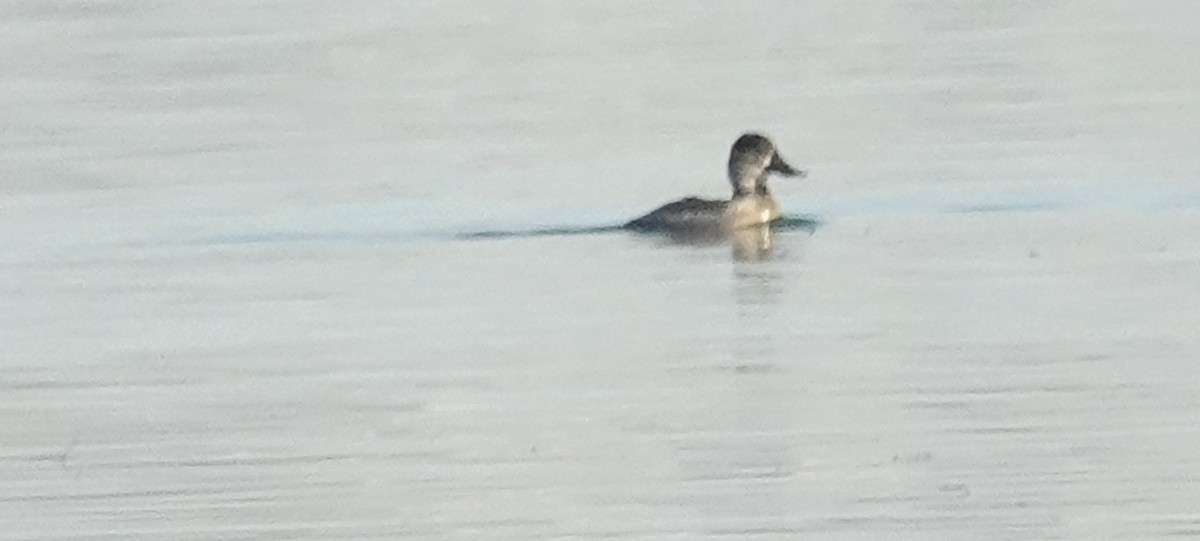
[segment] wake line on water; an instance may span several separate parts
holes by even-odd
[[[1146,211],[1188,211],[1200,209],[1200,191],[1171,192],[1130,190],[1109,190],[1093,192],[1066,191],[1056,194],[996,194],[985,196],[950,196],[928,193],[899,193],[877,196],[830,197],[804,200],[808,213],[786,217],[776,225],[777,230],[814,232],[820,226],[840,218],[898,214],[955,214],[1065,212],[1104,209]],[[184,239],[160,239],[129,243],[138,246],[169,245],[233,245],[294,244],[320,242],[389,244],[425,240],[480,241],[506,239],[523,239],[601,235],[621,233],[638,234],[619,225],[572,224],[568,224],[473,228],[465,226],[427,230],[398,229],[394,230],[245,230]]]
[[[605,234],[625,230],[620,224],[610,226],[555,226],[540,228],[482,230],[451,234],[452,238],[463,240],[479,240],[507,238],[555,236],[571,236]]]
[[[453,234],[453,238],[461,240],[480,240],[510,238],[528,238],[535,237],[558,236],[593,235],[620,232],[636,234],[655,234],[656,232],[644,232],[631,229],[621,225],[611,225],[607,226],[583,226],[579,227],[561,226],[539,228],[482,230]],[[774,228],[778,231],[801,230],[812,232],[822,222],[814,217],[784,217],[774,224]]]
[[[403,233],[369,232],[291,232],[285,231],[219,235],[187,241],[192,245],[233,245],[284,244],[318,242],[346,242],[391,243],[408,240],[439,239],[470,241],[549,237],[584,236],[619,233],[642,234],[655,234],[655,232],[639,232],[620,225],[556,225],[543,227],[482,229],[463,231],[434,231]],[[787,231],[791,230],[812,232],[822,223],[820,219],[810,216],[784,217],[774,226],[777,231]]]

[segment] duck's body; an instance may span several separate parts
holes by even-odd
[[[627,228],[642,231],[663,231],[697,229],[714,229],[721,226],[721,220],[729,201],[710,200],[693,197],[689,197],[667,204],[624,225]]]
[[[731,200],[709,200],[690,197],[670,203],[625,224],[626,228],[642,231],[657,231],[679,234],[725,232],[769,224],[781,218],[779,206],[771,196],[765,181],[770,172],[775,172],[788,176],[803,176],[804,172],[791,168],[778,153],[770,140],[760,134],[748,133],[741,136],[732,147],[728,170],[729,180],[733,188]]]
[[[688,197],[665,205],[645,215],[625,224],[626,228],[642,231],[679,231],[708,229],[715,230],[737,229],[770,223],[781,217],[778,204],[769,196],[750,196],[735,198],[728,201],[703,199],[695,197]]]

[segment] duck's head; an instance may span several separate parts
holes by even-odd
[[[773,142],[767,137],[757,133],[745,133],[738,138],[731,149],[728,167],[728,175],[734,191],[734,197],[744,196],[753,194],[765,195],[769,193],[766,183],[767,176],[772,172],[787,176],[805,176],[806,172],[794,168],[786,162],[778,152]]]

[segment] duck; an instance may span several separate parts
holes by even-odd
[[[779,205],[771,195],[766,179],[773,173],[789,177],[805,177],[807,172],[793,167],[781,156],[772,140],[761,133],[747,132],[738,137],[731,148],[727,171],[727,176],[732,188],[730,200],[715,200],[687,197],[664,205],[623,225],[625,229],[642,232],[660,232],[677,235],[724,233],[729,234],[745,229],[770,225],[782,217]]]

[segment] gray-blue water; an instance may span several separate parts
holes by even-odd
[[[236,539],[1169,539],[1200,536],[1200,153],[1198,2],[897,0],[734,3],[265,1],[95,0],[0,2],[0,538],[17,540]],[[679,245],[657,237],[602,230],[683,195],[725,197],[724,164],[732,139],[746,129],[764,130],[809,178],[773,184],[785,212],[820,225],[780,231],[766,261],[742,261],[725,245]]]

